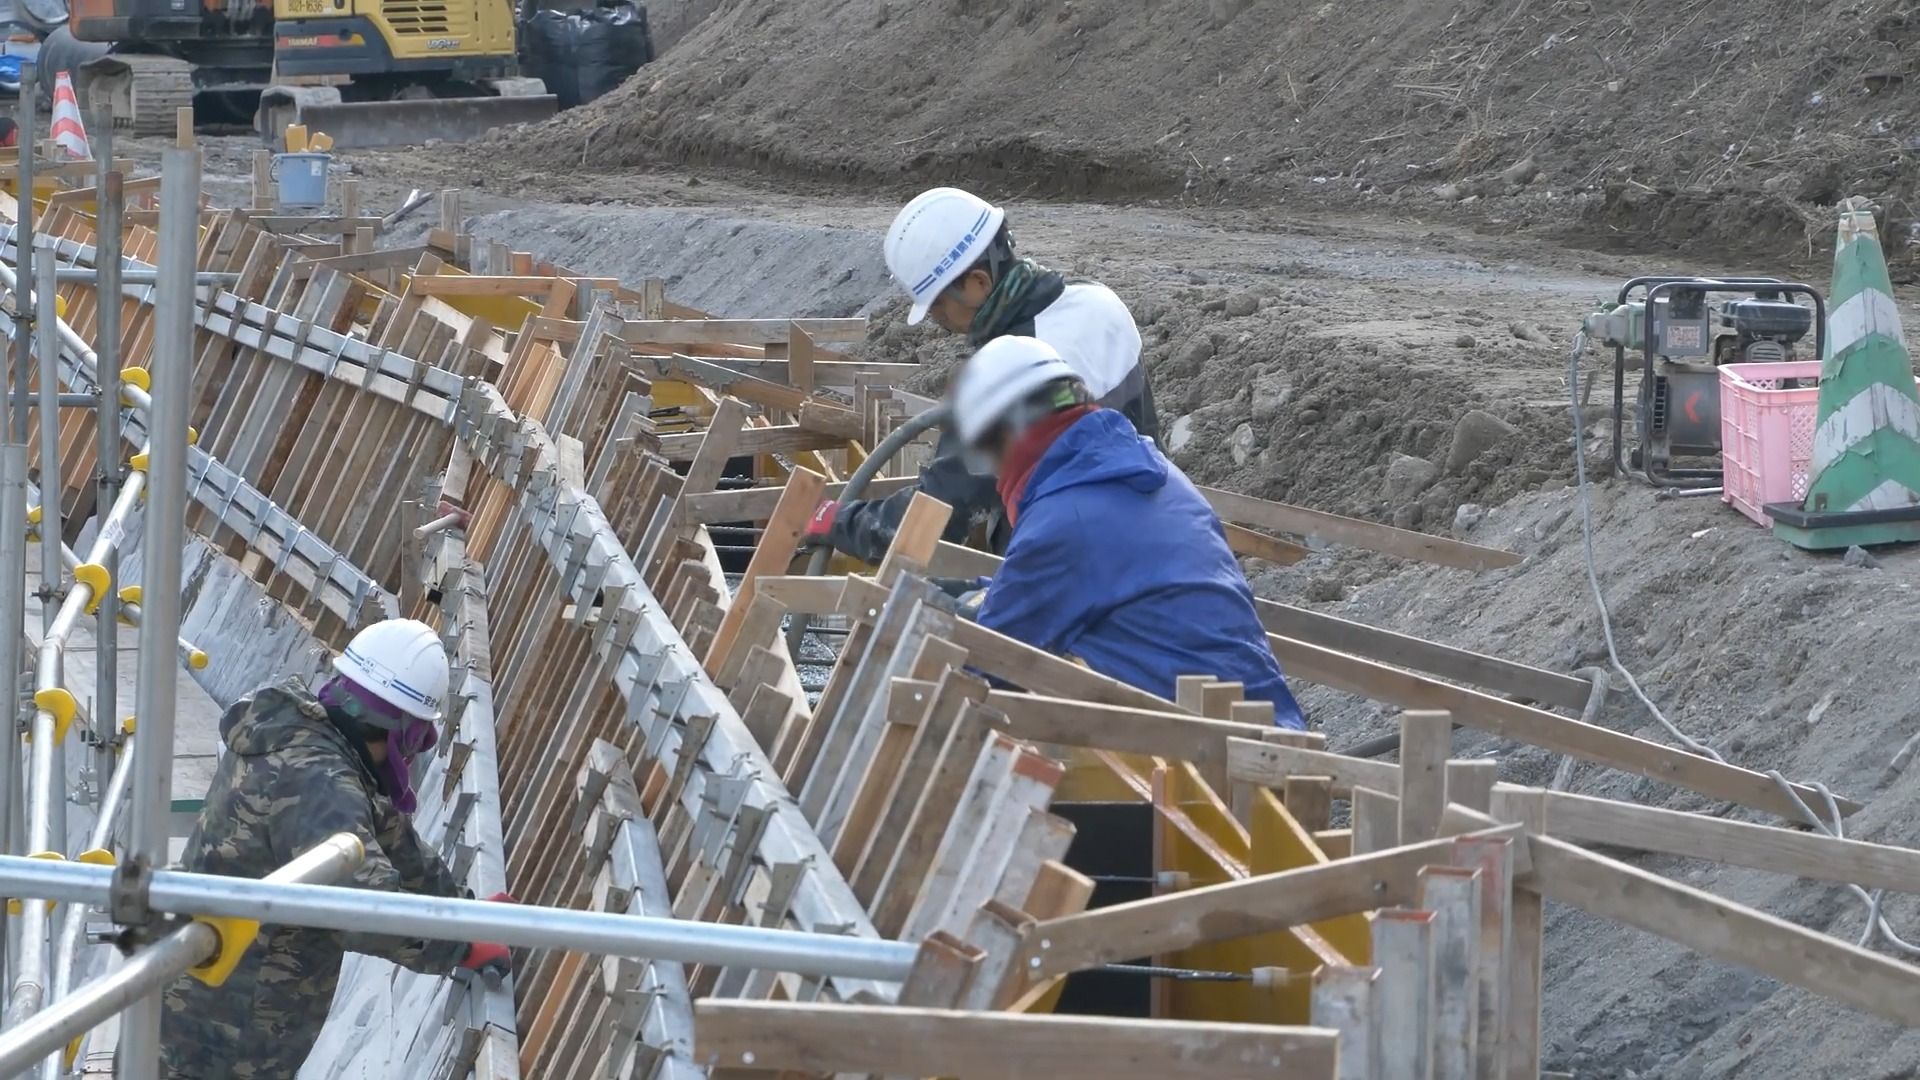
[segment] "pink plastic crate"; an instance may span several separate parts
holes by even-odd
[[[1723,458],[1723,500],[1756,522],[1770,528],[1772,519],[1761,510],[1766,503],[1802,501],[1806,493],[1818,404],[1819,360],[1782,363],[1751,363],[1720,366]],[[1803,387],[1782,390],[1779,384],[1794,379],[1803,380]]]
[[[1805,496],[1818,399],[1819,360],[1793,362],[1728,364],[1720,367],[1722,427],[1723,500],[1765,527],[1772,524],[1762,508],[1767,503],[1797,501]],[[1781,390],[1781,384],[1794,379],[1802,380],[1802,387]]]

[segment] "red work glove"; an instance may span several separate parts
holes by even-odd
[[[836,518],[839,504],[834,500],[827,500],[820,503],[809,520],[802,537],[802,544],[813,547],[828,546],[829,542],[828,538]]]
[[[443,498],[438,502],[436,513],[443,517],[450,514],[459,516],[458,526],[464,527],[469,523],[471,516],[470,512],[448,500]]]
[[[511,965],[508,947],[495,943],[477,942],[471,944],[466,955],[459,963],[459,967],[476,973],[496,982],[510,973]],[[485,898],[490,902],[516,903],[515,897],[503,890]]]

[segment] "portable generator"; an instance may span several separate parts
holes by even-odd
[[[1718,367],[1725,364],[1783,362],[1823,356],[1826,317],[1823,294],[1809,285],[1772,278],[1647,276],[1632,278],[1620,289],[1614,308],[1588,316],[1583,324],[1589,339],[1614,347],[1612,454],[1616,469],[1662,487],[1695,488],[1719,485],[1722,469],[1696,463],[1677,467],[1674,460],[1717,458],[1721,448],[1721,414]],[[1634,427],[1631,444],[1626,437],[1626,382],[1630,350],[1638,353],[1639,387],[1631,413]],[[1810,354],[1799,352],[1810,330],[1813,337]]]

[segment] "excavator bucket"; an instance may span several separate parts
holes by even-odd
[[[335,150],[417,145],[433,140],[458,142],[469,140],[497,127],[540,121],[555,115],[558,99],[551,94],[405,99],[369,102],[345,102],[329,87],[276,87],[263,92],[254,127],[269,146],[283,150],[283,134],[290,123],[304,125],[309,132],[323,132],[332,137]]]
[[[104,99],[110,107],[113,125],[140,135],[166,135],[176,131],[176,109],[193,105],[194,91],[191,65],[181,60],[160,55],[114,53],[80,63],[75,87],[80,100],[90,102]]]

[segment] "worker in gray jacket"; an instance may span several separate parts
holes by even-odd
[[[928,318],[951,333],[965,334],[972,349],[1004,335],[1035,337],[1050,344],[1083,381],[1097,403],[1121,412],[1143,436],[1158,437],[1157,419],[1141,354],[1141,335],[1125,304],[1107,286],[1068,279],[1016,254],[1003,209],[958,188],[934,188],[916,197],[896,216],[885,239],[884,256],[891,274],[911,298],[910,326]],[[943,433],[916,486],[880,499],[822,503],[809,524],[805,541],[877,563],[884,555],[916,489],[952,506],[945,540],[962,542],[976,523],[986,525],[988,548],[1003,552],[1008,532],[1004,511],[991,478],[969,473],[954,438]]]

